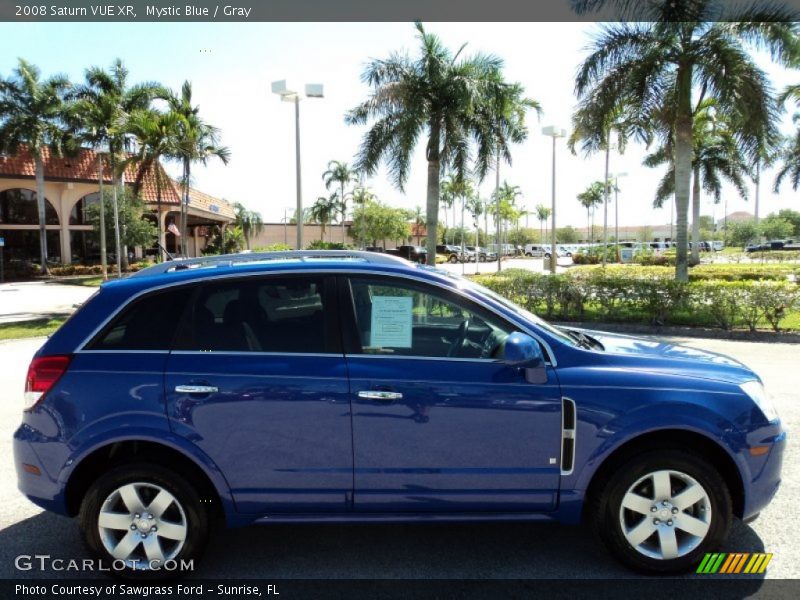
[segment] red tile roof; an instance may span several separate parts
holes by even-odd
[[[76,156],[57,157],[48,148],[43,152],[45,179],[51,181],[72,181],[94,183],[98,181],[98,165],[97,154],[89,149],[80,149]],[[35,178],[35,165],[34,158],[26,148],[22,147],[17,154],[12,156],[0,154],[0,177]],[[180,204],[180,196],[173,181],[166,174],[160,165],[158,165],[164,175],[161,193],[162,202],[166,204]],[[157,202],[157,189],[155,177],[151,170],[144,177],[140,191],[140,195],[145,202],[152,203]],[[125,172],[123,178],[125,183],[132,185],[136,178],[136,168],[130,167]],[[111,182],[111,171],[106,158],[103,178],[104,182]]]

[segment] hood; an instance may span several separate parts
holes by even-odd
[[[677,375],[721,381],[737,384],[759,378],[752,370],[740,362],[730,357],[716,353],[680,345],[629,336],[589,330],[580,330],[587,335],[595,339],[603,345],[604,351],[597,354],[607,357],[607,362],[617,364],[620,360],[627,366],[655,372],[664,372]]]

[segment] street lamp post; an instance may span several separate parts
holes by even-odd
[[[551,215],[552,219],[551,228],[551,246],[550,269],[551,273],[555,274],[557,265],[556,232],[556,139],[566,137],[566,130],[552,125],[542,128],[543,135],[548,136],[552,138],[552,200]]]
[[[619,194],[618,182],[619,178],[627,176],[628,173],[622,172],[614,174],[615,208],[615,238],[616,258],[617,262],[620,262],[619,245],[619,224],[618,220],[619,214],[619,207],[618,192]]]
[[[297,231],[296,242],[298,251],[303,248],[303,228],[302,217],[303,211],[301,177],[300,131],[300,111],[299,107],[300,97],[300,93],[287,88],[286,80],[272,82],[271,87],[272,92],[280,96],[282,101],[294,103],[295,107],[296,165],[296,197]],[[305,84],[305,95],[309,98],[322,98],[324,97],[322,84]]]

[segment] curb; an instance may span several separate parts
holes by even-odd
[[[639,324],[611,323],[585,322],[552,322],[554,325],[600,331],[611,333],[620,333],[632,335],[673,336],[764,343],[775,343],[800,344],[800,333],[792,332],[784,332],[762,331],[752,332],[745,330],[727,330],[698,327],[663,326],[651,326]]]

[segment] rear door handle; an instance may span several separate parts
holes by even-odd
[[[175,388],[175,392],[179,393],[194,394],[206,394],[217,393],[219,389],[215,386],[199,385],[177,385]]]
[[[387,401],[391,401],[401,399],[403,397],[402,393],[396,392],[377,390],[358,391],[358,398]]]

